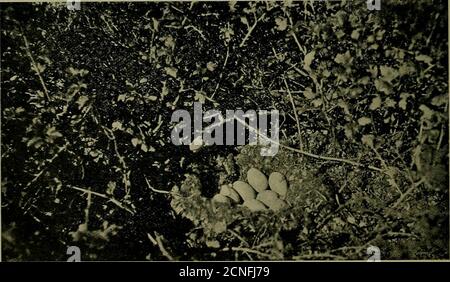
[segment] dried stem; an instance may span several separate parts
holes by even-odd
[[[254,15],[255,19],[254,24],[249,28],[247,33],[243,40],[240,44],[239,47],[242,48],[245,44],[246,40],[247,41],[251,34],[254,29],[259,21],[260,21],[265,17],[265,13],[264,13],[257,19],[256,20],[256,15]]]
[[[160,190],[155,188],[151,186],[147,178],[145,177],[144,177],[146,181],[148,187],[153,191],[157,193],[167,194],[171,194],[171,192],[170,191]]]
[[[68,145],[67,142],[64,146],[60,147],[56,153],[54,154],[52,158],[48,160],[43,169],[36,174],[35,173],[35,177],[24,187],[28,187],[40,178],[47,168],[49,168],[49,165],[58,157],[61,152],[66,150]]]
[[[155,232],[154,234],[154,238],[150,233],[147,233],[149,240],[155,245],[157,245],[161,252],[163,256],[167,258],[169,261],[173,261],[175,260],[172,255],[168,252],[164,246],[161,238],[163,237]]]
[[[293,97],[291,93],[290,89],[285,78],[283,76],[283,80],[288,94],[290,98],[291,103],[293,110],[297,126],[299,142],[300,149],[303,150],[303,143],[301,135],[301,129],[299,120]]]
[[[105,135],[107,136],[109,140],[113,141],[114,149],[117,157],[122,168],[121,167],[122,173],[122,181],[124,184],[126,195],[129,195],[130,191],[129,182],[129,176],[127,172],[128,171],[128,167],[123,156],[120,153],[118,149],[117,141],[113,131],[110,129],[102,125],[103,126],[101,126],[104,131]]]
[[[135,212],[126,207],[122,205],[122,203],[117,200],[113,198],[108,197],[107,195],[96,192],[94,192],[90,190],[74,186],[70,185],[68,187],[72,189],[80,191],[85,193],[89,193],[96,196],[103,198],[108,200],[120,208],[123,209],[132,214]]]
[[[266,136],[261,134],[258,130],[250,126],[244,121],[236,117],[234,118],[250,130],[254,131],[261,137],[265,139],[269,142],[277,145],[288,150],[302,154],[309,157],[328,161],[343,162],[354,166],[366,168],[376,171],[380,172],[384,171],[382,169],[374,166],[369,165],[365,165],[351,160],[340,158],[323,156],[304,151],[304,150],[297,149],[280,143],[276,141],[274,141]]]
[[[42,76],[39,68],[31,53],[28,41],[24,34],[22,35],[25,45],[27,55],[29,58],[33,68],[37,75],[42,86],[45,96],[48,101],[50,101],[48,90]]]
[[[248,253],[252,253],[262,257],[272,258],[272,255],[260,252],[261,251],[254,250],[249,248],[239,247],[230,247],[232,248],[226,247],[228,248],[224,248],[223,251],[228,251],[230,250],[235,251],[239,251]]]
[[[393,205],[392,208],[395,208],[399,206],[409,194],[410,194],[420,185],[425,182],[425,179],[422,179],[416,183],[412,183],[411,187],[404,193],[402,194],[401,195],[398,199]]]

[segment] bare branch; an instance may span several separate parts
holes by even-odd
[[[48,101],[50,100],[48,90],[42,76],[39,68],[31,53],[28,41],[26,37],[22,33],[22,36],[24,40],[27,56],[28,56],[32,65],[33,69],[36,73],[42,86],[45,96]]]

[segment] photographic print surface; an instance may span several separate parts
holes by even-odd
[[[1,167],[2,261],[114,261],[197,260],[201,261],[298,260],[433,260],[449,258],[448,105],[448,2],[428,0],[344,1],[234,1],[106,2],[1,3]]]

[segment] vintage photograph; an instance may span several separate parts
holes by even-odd
[[[90,1],[1,2],[1,261],[349,261],[436,260],[449,259],[449,190],[448,1],[426,0],[301,0],[267,1]]]

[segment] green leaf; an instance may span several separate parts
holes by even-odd
[[[305,55],[303,67],[305,70],[309,71],[311,70],[310,66],[313,60],[314,60],[315,52],[316,51],[313,51],[309,52],[309,53]]]
[[[352,57],[349,51],[345,52],[347,53],[341,54],[337,54],[334,60],[337,63],[343,65],[347,65],[351,63],[353,58]]]
[[[402,76],[408,75],[412,74],[415,70],[414,66],[410,65],[406,63],[403,63],[399,68],[399,75]]]
[[[399,76],[399,74],[398,70],[388,66],[381,66],[380,69],[383,80],[388,81],[386,82],[390,82],[392,81]]]
[[[378,109],[381,105],[382,101],[380,97],[378,96],[374,98],[373,98],[371,103],[369,107],[370,110],[374,110]]]
[[[207,65],[207,69],[212,72],[217,68],[217,64],[213,62],[208,62]]]
[[[386,100],[385,98],[384,105],[385,106],[388,108],[395,108],[396,106],[396,102],[392,99],[388,97]]]
[[[347,222],[352,223],[350,224],[355,224],[356,223],[356,219],[352,216],[351,215],[347,217]]]
[[[122,101],[125,102],[127,97],[127,95],[125,94],[120,94],[118,97],[118,101]]]
[[[426,120],[431,120],[432,117],[434,112],[430,108],[425,105],[421,105],[419,108],[423,113],[422,118]]]
[[[320,98],[316,99],[312,101],[313,106],[317,108],[318,107],[320,107],[323,103],[322,99]]]
[[[379,79],[378,78],[375,82],[375,86],[377,90],[384,93],[388,95],[390,94],[392,90],[392,86],[387,82],[383,80]]]
[[[352,31],[351,38],[355,40],[358,40],[360,36],[360,35],[359,31],[355,29],[355,30]]]
[[[351,116],[351,115],[348,104],[347,102],[341,99],[339,99],[337,105],[344,110],[344,111],[346,115]]]
[[[107,185],[107,189],[106,194],[110,195],[114,195],[113,194],[116,188],[116,182],[112,181],[109,181]]]
[[[172,67],[165,67],[165,70],[166,74],[167,74],[173,77],[173,78],[177,78],[177,72],[178,70],[176,68]]]
[[[87,96],[83,95],[79,97],[76,103],[78,104],[78,109],[79,109],[83,108],[85,104],[89,99]]]
[[[287,29],[287,19],[283,17],[281,18],[276,18],[275,21],[276,25],[276,29],[279,31],[283,31]]]
[[[61,137],[62,137],[62,135],[59,131],[58,132],[54,126],[48,129],[46,133],[48,137],[55,139]]]
[[[411,94],[405,93],[401,93],[400,95],[401,99],[398,103],[399,107],[404,110],[406,110],[407,106],[407,101],[408,97],[412,96]]]
[[[227,226],[225,222],[221,221],[215,223],[213,228],[216,233],[221,233],[226,231],[227,230]]]
[[[195,94],[194,99],[199,102],[203,104],[204,103],[206,99],[204,93],[201,91],[196,91]]]
[[[164,80],[163,85],[163,86],[161,90],[161,97],[163,98],[169,94],[169,90],[166,86],[166,82]]]
[[[215,240],[208,240],[205,242],[208,247],[213,248],[220,248],[220,244],[219,241]]]
[[[159,98],[157,96],[151,95],[146,98],[151,101],[155,101]]]
[[[249,25],[248,21],[246,17],[242,16],[243,17],[240,17],[241,22],[246,25],[249,26]]]
[[[415,59],[418,61],[424,62],[428,64],[432,64],[431,63],[433,59],[429,56],[421,54],[421,55],[416,56]]]
[[[132,138],[131,141],[133,146],[135,147],[142,142],[141,141],[141,140],[137,138]]]
[[[344,128],[344,132],[347,139],[353,139],[353,128],[350,124],[346,124]]]
[[[404,110],[406,110],[407,104],[407,99],[401,99],[398,103],[399,107]]]
[[[449,99],[447,94],[442,94],[444,95],[440,95],[432,98],[431,104],[435,106],[441,106],[445,104],[448,100]]]
[[[316,97],[316,93],[314,93],[310,87],[307,87],[303,92],[303,94],[305,97],[306,98],[309,100],[311,100],[315,98]]]
[[[371,118],[367,117],[362,117],[358,119],[358,124],[362,126],[364,126],[370,124],[372,122]]]
[[[115,130],[121,130],[123,129],[122,124],[120,121],[116,121],[112,123],[112,129]]]
[[[374,143],[374,135],[363,135],[361,139],[362,143],[366,145],[371,148],[373,148],[374,144],[373,141]]]

